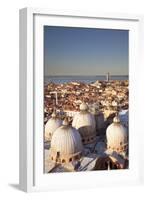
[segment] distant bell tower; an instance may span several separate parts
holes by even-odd
[[[109,82],[110,80],[110,75],[109,71],[106,75],[106,81]]]

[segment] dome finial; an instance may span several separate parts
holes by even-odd
[[[115,118],[114,116],[113,121],[115,123],[120,123],[120,119],[117,111]]]
[[[80,110],[83,111],[84,111],[88,110],[88,106],[84,101],[80,106]]]
[[[63,125],[66,126],[70,125],[69,124],[68,118],[66,116],[63,122]]]
[[[56,110],[54,110],[51,116],[53,118],[57,117],[56,116]]]

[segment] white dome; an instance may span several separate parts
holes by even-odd
[[[45,139],[50,140],[51,140],[51,138],[56,129],[60,127],[62,124],[62,120],[61,120],[57,118],[55,113],[53,113],[52,116],[47,122],[45,126]]]
[[[74,118],[72,124],[72,126],[76,128],[79,132],[81,134],[82,140],[84,144],[90,143],[94,141],[96,136],[96,132],[95,127],[96,129],[96,124],[95,120],[94,115],[93,115],[87,111],[85,110],[81,110],[80,113],[77,113]]]
[[[127,131],[125,127],[120,123],[120,119],[118,117],[114,117],[113,122],[111,125],[109,125],[106,131],[107,143],[107,148],[114,151],[118,152],[122,152],[126,150],[127,146]]]
[[[58,162],[69,162],[73,160],[74,159],[78,159],[82,153],[83,147],[80,134],[79,133],[75,128],[73,128],[66,123],[68,122],[64,122],[62,126],[57,129],[54,133],[52,137],[51,143],[50,156],[52,159]]]

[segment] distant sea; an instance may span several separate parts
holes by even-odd
[[[45,84],[48,84],[50,82],[59,83],[63,84],[61,83],[66,83],[74,81],[87,83],[91,83],[97,81],[97,80],[102,81],[106,80],[106,76],[100,75],[102,76],[45,76],[44,81]],[[119,75],[115,76],[117,75],[113,76],[114,75],[110,76],[110,80],[128,80],[128,76],[127,75],[123,76],[117,76]]]

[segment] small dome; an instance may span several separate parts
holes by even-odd
[[[127,150],[127,132],[126,128],[122,125],[118,116],[116,116],[115,118],[114,116],[113,123],[110,125],[109,125],[106,131],[107,143],[107,148],[113,151],[115,151],[119,153],[124,152]]]
[[[69,125],[68,124],[67,120],[64,120],[63,125],[57,129],[54,133],[52,137],[51,143],[50,154],[50,158],[55,161],[61,163],[67,163],[80,158],[83,148],[82,142],[81,141],[81,137],[78,131],[74,128],[73,128]]]
[[[120,120],[118,116],[116,116],[113,118],[113,122],[116,123],[120,123]]]
[[[82,111],[81,109],[80,113],[77,113],[74,118],[72,124],[72,126],[76,128],[79,132],[82,138],[82,142],[85,144],[92,143],[94,140],[95,142],[96,134],[96,124],[95,120],[94,115],[93,115],[89,112],[87,110],[88,106],[83,103],[82,105],[81,103],[80,110],[82,106]]]
[[[69,124],[68,120],[69,119],[65,118],[62,124],[65,126],[68,126]]]
[[[84,111],[88,110],[88,107],[86,103],[84,101],[80,106],[80,110],[83,111],[81,110],[86,110]]]
[[[53,112],[51,116],[52,116],[47,122],[45,126],[45,139],[47,140],[51,140],[53,134],[55,130],[61,126],[62,124],[62,120],[58,119],[55,112]]]

